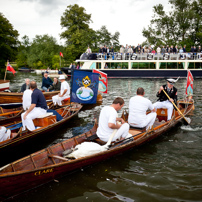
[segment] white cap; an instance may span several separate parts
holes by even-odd
[[[171,78],[170,79],[166,79],[170,84],[174,85],[174,83],[176,83],[180,77],[179,76],[176,80]]]
[[[63,80],[64,79],[65,81],[65,76],[64,75],[60,75],[59,78],[59,80]]]

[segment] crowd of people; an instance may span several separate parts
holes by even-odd
[[[156,119],[157,115],[156,110],[163,107],[168,109],[167,117],[167,121],[171,120],[173,109],[173,103],[177,103],[177,90],[174,86],[174,83],[178,80],[171,79],[167,79],[167,84],[160,87],[157,93],[158,98],[157,102],[153,104],[150,100],[144,97],[145,93],[144,89],[141,87],[138,88],[135,96],[131,97],[129,101],[129,111],[128,124],[122,118],[118,118],[117,112],[124,106],[124,101],[121,97],[117,97],[110,106],[103,107],[100,113],[99,122],[97,133],[98,136],[102,141],[107,142],[113,133],[114,130],[118,130],[113,137],[112,141],[121,140],[128,138],[132,136],[129,132],[129,127],[142,128],[146,128],[146,130],[152,127]],[[168,94],[169,98],[165,95],[164,91]],[[151,112],[147,114],[148,108]]]
[[[151,45],[147,46],[141,46],[139,43],[137,46],[133,46],[126,44],[126,46],[121,45],[120,49],[117,51],[116,52],[118,52],[122,54],[127,53],[131,53],[129,54],[135,53],[139,54],[144,53],[156,53],[160,54],[171,53],[175,54],[180,53],[184,53],[188,52],[195,53],[200,53],[202,52],[200,44],[199,46],[191,46],[191,50],[187,50],[186,45],[177,47],[179,46],[178,45],[172,46],[174,45],[168,46],[170,45],[164,46],[158,46],[156,49],[152,46]],[[99,53],[106,54],[112,53],[113,55],[114,51],[115,53],[113,46],[109,47],[105,45],[99,48]],[[86,53],[92,53],[92,52],[89,46],[86,51]]]
[[[131,97],[129,101],[129,111],[128,124],[122,118],[118,118],[117,111],[121,110],[124,105],[124,101],[121,97],[117,97],[110,106],[106,106],[101,109],[99,120],[99,124],[97,132],[98,137],[103,141],[107,142],[114,130],[117,130],[112,140],[113,141],[120,140],[131,137],[131,134],[129,134],[129,127],[142,128],[146,128],[146,130],[152,127],[156,119],[157,115],[156,110],[159,108],[167,108],[167,122],[171,119],[174,107],[173,106],[177,101],[177,89],[173,86],[177,80],[171,79],[167,79],[167,84],[160,86],[159,90],[157,93],[158,100],[154,104],[148,99],[144,97],[145,93],[144,89],[141,87],[138,88],[135,96]],[[27,78],[21,89],[24,90],[23,99],[23,105],[25,112],[21,114],[22,124],[22,131],[27,129],[31,131],[35,130],[35,126],[33,120],[39,116],[47,113],[48,108],[45,97],[41,90],[37,89],[37,83],[34,81],[30,81]],[[61,101],[65,99],[70,98],[70,89],[69,85],[65,79],[65,75],[60,75],[59,78],[60,82],[58,82],[57,78],[54,78],[54,83],[48,76],[45,72],[42,82],[42,89],[46,90],[47,92],[51,90],[57,90],[60,88],[59,94],[52,97],[53,104],[61,106],[62,105]],[[0,141],[3,141],[7,139],[11,138],[11,133],[9,130],[5,130],[5,127],[0,127]],[[151,111],[147,114],[148,109]],[[59,116],[59,120],[63,119]]]

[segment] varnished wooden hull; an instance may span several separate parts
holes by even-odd
[[[65,118],[62,119],[62,120],[47,126],[48,127],[41,127],[40,129],[32,131],[23,131],[18,137],[11,139],[8,140],[3,142],[0,142],[0,154],[1,154],[6,151],[4,150],[12,149],[19,145],[21,145],[29,140],[29,141],[33,139],[33,138],[37,138],[39,136],[41,137],[43,134],[50,133],[58,129],[59,128],[68,121],[75,116],[76,116],[82,107],[82,105],[78,104],[76,105],[79,106],[74,113],[70,115]],[[7,126],[6,124],[5,126]],[[72,105],[73,107],[73,104]]]
[[[0,104],[9,103],[22,103],[22,99],[23,93],[6,92],[5,92],[0,92]],[[51,97],[59,93],[59,91],[54,91],[52,92],[43,92],[44,95],[46,100],[50,100],[53,98]]]
[[[141,145],[154,139],[166,132],[175,126],[181,121],[182,121],[182,117],[175,113],[176,117],[173,118],[170,122],[166,122],[146,132],[141,132],[133,136],[133,140],[128,142],[123,143],[116,143],[109,148],[109,150],[85,157],[72,160],[57,159],[62,156],[62,152],[73,147],[85,141],[87,137],[90,137],[96,133],[97,127],[96,125],[88,132],[75,137],[34,153],[31,155],[10,164],[0,169],[0,189],[2,192],[1,196],[0,196],[2,200],[10,196],[18,194],[24,191],[45,183],[62,176],[69,172],[91,164],[99,162],[136,147]],[[189,112],[193,110],[194,105],[192,103],[184,114],[185,115],[189,113]],[[50,159],[50,154],[54,155],[58,158],[51,157]]]

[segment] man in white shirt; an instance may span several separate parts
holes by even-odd
[[[97,134],[100,139],[105,142],[107,142],[115,129],[117,129],[117,131],[112,140],[113,141],[117,141],[115,140],[120,139],[121,140],[132,136],[129,133],[128,135],[129,128],[129,124],[125,123],[123,119],[121,118],[117,118],[118,115],[117,112],[118,111],[124,106],[124,101],[122,98],[118,97],[117,97],[110,106],[106,106],[101,110],[99,118],[99,126],[97,130]],[[121,124],[117,123],[117,121],[121,122]]]
[[[129,106],[129,113],[128,122],[131,126],[135,127],[140,128],[146,127],[146,129],[151,128],[155,121],[156,117],[155,109],[152,104],[150,100],[146,98],[144,98],[145,93],[143,88],[139,87],[137,90],[137,95],[131,98],[130,97]],[[151,111],[151,113],[147,114],[146,113],[146,112],[149,108]]]
[[[55,106],[57,104],[61,106],[62,105],[61,101],[65,99],[70,97],[70,89],[69,84],[65,81],[65,77],[64,75],[60,75],[59,79],[61,82],[61,87],[60,92],[59,94],[52,97],[52,100]]]

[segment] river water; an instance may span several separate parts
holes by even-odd
[[[72,202],[80,202],[84,201],[91,202],[105,201],[144,202],[156,202],[160,201],[169,202],[202,201],[202,111],[201,78],[194,80],[194,90],[195,110],[190,116],[191,120],[190,126],[179,126],[173,129],[159,138],[138,148],[133,149],[125,153],[100,163],[83,168],[64,177],[31,190],[12,200],[18,202],[42,202],[46,201],[53,202],[61,202],[65,201]],[[103,101],[101,105],[95,105],[86,107],[73,119],[59,131],[45,139],[42,139],[30,147],[18,150],[18,157],[24,156],[43,148],[89,130],[92,126],[95,118],[99,116],[100,109],[106,105],[110,105],[115,97],[119,96],[124,97],[125,103],[124,109],[128,109],[128,104],[129,98],[135,94],[137,87],[143,87],[145,90],[145,96],[153,102],[156,102],[156,93],[161,85],[166,83],[165,79],[108,79],[108,94],[103,96]],[[25,78],[35,79],[40,87],[42,76],[31,73],[19,73],[14,77],[10,73],[7,78],[11,80],[11,89],[16,92],[24,82]],[[178,98],[183,98],[185,90],[186,82],[186,78],[180,78],[176,85],[178,92]]]

